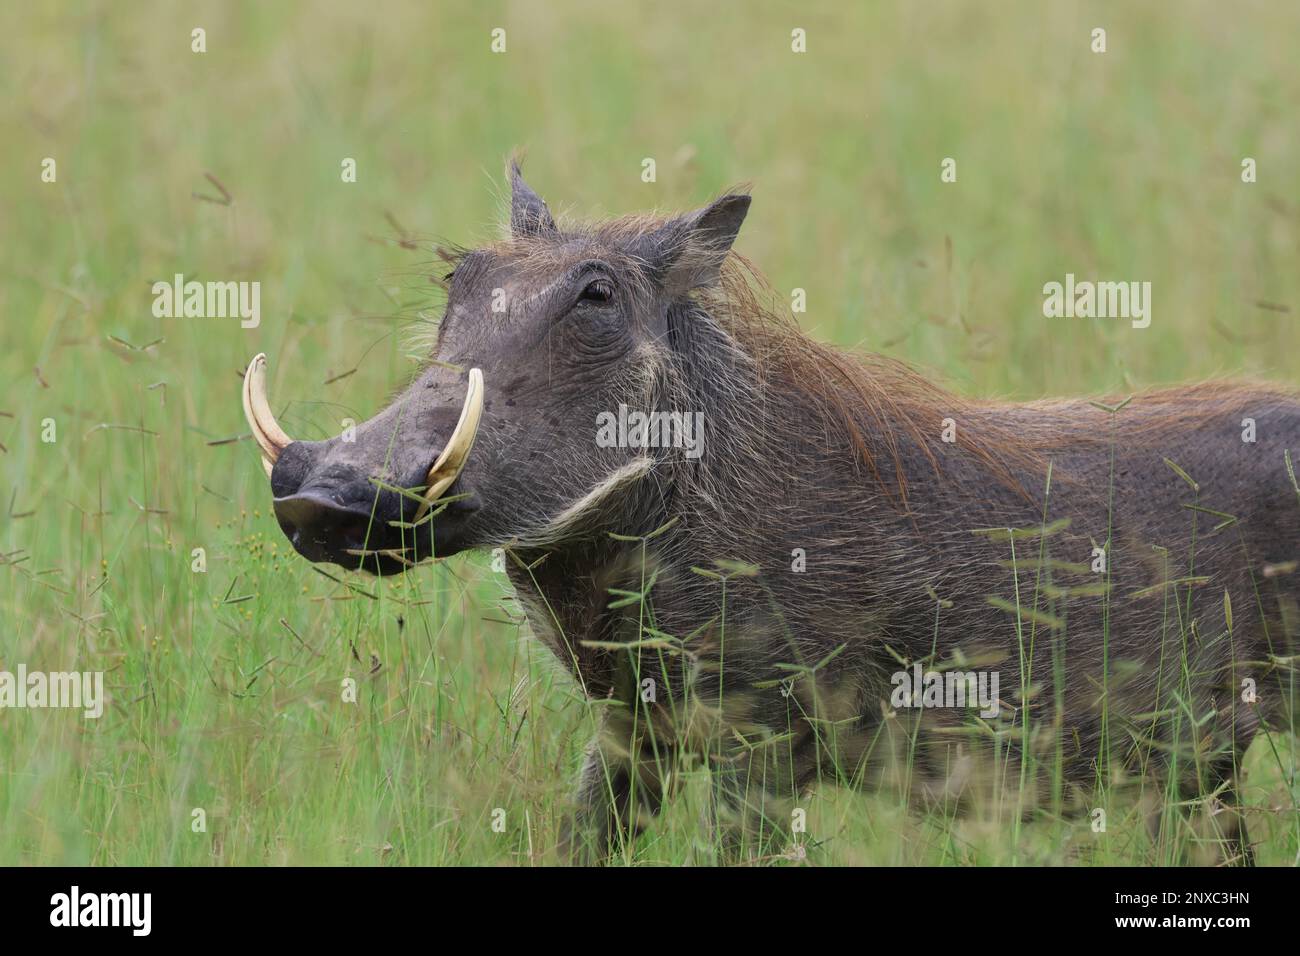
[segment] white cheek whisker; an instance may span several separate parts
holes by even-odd
[[[598,509],[605,500],[646,475],[654,467],[655,461],[648,456],[641,456],[615,470],[599,482],[580,498],[570,503],[538,530],[519,537],[512,542],[513,546],[534,547],[544,546],[562,540],[587,516]]]

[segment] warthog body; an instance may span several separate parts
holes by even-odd
[[[1232,779],[1237,761],[1260,726],[1288,727],[1300,584],[1300,496],[1283,457],[1300,449],[1300,401],[1268,386],[1217,384],[1144,393],[1114,412],[1082,400],[1009,405],[958,398],[890,359],[852,357],[812,341],[764,305],[764,293],[730,249],[750,200],[734,194],[678,219],[636,218],[562,230],[514,170],[511,238],[459,257],[431,364],[388,409],[359,429],[356,440],[284,445],[271,475],[282,527],[308,557],[393,572],[415,559],[483,546],[509,549],[509,575],[533,628],[600,708],[604,725],[584,768],[573,834],[602,847],[663,800],[663,784],[684,754],[703,755],[716,774],[720,816],[780,831],[787,801],[820,777],[877,786],[905,765],[906,787],[920,799],[959,799],[980,788],[979,758],[995,753],[1035,781],[1063,781],[1080,792],[1154,774],[1186,793],[1208,793]],[[443,512],[414,530],[389,523],[416,518],[415,504],[367,479],[420,488],[461,407],[466,378],[441,363],[483,369],[482,423]],[[925,668],[998,673],[998,716],[977,718],[976,707],[899,709],[896,674]],[[704,415],[696,457],[661,442],[597,442],[598,420],[620,408]]]

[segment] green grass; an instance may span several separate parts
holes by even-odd
[[[524,629],[486,555],[456,559],[398,580],[328,580],[292,554],[267,512],[269,492],[251,443],[213,444],[244,433],[237,372],[259,350],[271,355],[271,392],[291,434],[322,438],[374,413],[412,368],[402,330],[430,305],[431,239],[468,242],[496,233],[505,155],[523,146],[529,180],[558,209],[585,215],[695,206],[731,183],[751,181],[756,202],[737,246],[782,290],[807,290],[806,327],[820,338],[900,355],[974,395],[1125,394],[1142,385],[1240,372],[1298,385],[1300,287],[1294,48],[1300,13],[1276,4],[1000,4],[731,4],[702,18],[695,5],[481,4],[384,6],[230,3],[122,6],[106,3],[9,5],[0,14],[0,292],[5,346],[0,352],[0,506],[0,669],[104,670],[113,702],[101,721],[62,711],[0,711],[0,863],[199,864],[309,863],[517,864],[552,860],[561,812],[593,721],[575,686]],[[1109,812],[1106,834],[1045,810],[1016,823],[1002,806],[962,815],[909,812],[901,795],[821,786],[804,802],[815,861],[904,864],[1169,863],[1196,847],[1191,828],[1174,827],[1153,844],[1136,808]],[[1261,864],[1296,862],[1296,737],[1281,733],[1253,745],[1244,795]],[[1043,319],[1041,286],[1070,272],[1154,283],[1153,325]],[[174,275],[262,282],[262,325],[245,331],[232,319],[154,319],[149,285]],[[717,847],[698,823],[709,796],[701,770],[686,770],[681,796],[622,859],[637,863],[714,862]],[[1109,52],[1089,52],[1091,27],[1107,27]],[[790,29],[808,30],[808,54],[790,53]],[[958,159],[958,183],[940,183],[940,160]],[[507,28],[507,53],[489,52],[490,29]],[[1259,182],[1240,182],[1243,156],[1258,160]],[[208,172],[232,195],[229,207],[193,197],[218,195]],[[207,29],[207,53],[189,52],[194,26]],[[340,182],[342,158],[357,159],[358,182]],[[657,183],[641,182],[642,158],[657,159]],[[57,160],[57,183],[40,181],[42,158]],[[193,548],[206,549],[207,572],[191,572]],[[343,679],[357,680],[357,703],[342,702]],[[192,832],[193,809],[206,811],[207,832]],[[41,441],[44,419],[54,419],[58,441]],[[393,223],[422,242],[404,249]]]

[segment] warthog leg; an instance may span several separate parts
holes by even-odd
[[[656,815],[662,806],[663,790],[657,757],[640,737],[621,736],[613,731],[627,722],[620,718],[602,720],[601,729],[589,749],[580,776],[572,813],[564,822],[560,845],[561,858],[576,864],[600,864],[616,853],[628,849],[635,837],[647,824],[646,817]]]

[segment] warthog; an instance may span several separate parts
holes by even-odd
[[[1249,383],[1196,385],[1141,394],[1119,408],[1074,400],[1010,404],[962,399],[887,357],[853,357],[805,337],[732,247],[751,200],[734,191],[689,214],[560,226],[513,165],[509,238],[456,256],[431,361],[384,411],[356,428],[354,440],[292,441],[272,418],[259,355],[245,376],[244,405],[268,472],[279,526],[305,558],[388,574],[472,548],[506,548],[509,576],[536,636],[553,650],[597,707],[603,725],[585,761],[568,839],[574,848],[606,852],[660,806],[680,760],[708,762],[723,846],[789,830],[791,801],[819,778],[859,785],[898,784],[920,801],[971,800],[985,783],[980,757],[1000,761],[997,776],[1059,809],[1124,779],[1151,780],[1220,808],[1229,798],[1239,759],[1260,727],[1292,727],[1290,661],[1300,624],[1300,492],[1285,449],[1300,449],[1300,401],[1287,391]],[[970,691],[965,702],[910,686],[923,669]],[[994,715],[974,697],[991,685]],[[1250,853],[1243,831],[1234,855]]]

